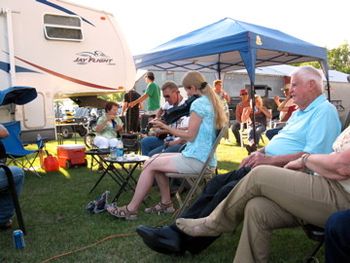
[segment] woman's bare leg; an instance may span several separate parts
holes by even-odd
[[[157,181],[158,181],[161,194],[162,198],[160,199],[165,201],[170,200],[170,192],[169,185],[167,177],[165,177],[164,173],[169,172],[177,172],[175,165],[172,161],[172,158],[181,153],[165,153],[160,155],[156,158],[152,158],[145,164],[145,168],[140,175],[133,198],[127,206],[130,211],[137,211],[144,198],[149,191],[152,185],[156,175],[158,175]]]

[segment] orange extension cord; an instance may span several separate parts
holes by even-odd
[[[128,233],[124,234],[116,234],[110,235],[95,242],[89,245],[70,251],[51,257],[40,262],[43,263],[47,263],[72,254],[85,250],[102,243],[109,240],[116,238],[122,238],[127,237],[136,236],[136,233]],[[164,220],[158,223],[161,225],[165,224],[168,220]],[[173,215],[174,215],[177,213],[175,212]]]
[[[135,233],[128,233],[126,234],[115,234],[111,235],[99,240],[94,243],[77,249],[67,252],[54,256],[43,261],[42,262],[42,263],[46,263],[51,261],[56,260],[62,257],[70,255],[87,249],[104,242],[115,238],[120,238],[134,236],[137,234]]]

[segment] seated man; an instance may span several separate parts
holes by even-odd
[[[217,236],[225,232],[232,232],[243,220],[243,227],[239,243],[235,255],[234,262],[268,262],[269,258],[270,242],[273,230],[283,228],[289,228],[298,226],[302,223],[312,224],[323,228],[328,218],[335,211],[350,209],[350,167],[349,163],[350,157],[350,127],[339,136],[333,146],[334,150],[331,154],[305,154],[300,158],[290,162],[282,168],[265,165],[254,168],[229,194],[212,212],[209,216],[198,219],[176,219],[177,227],[186,233],[193,236]]]
[[[107,102],[105,106],[105,114],[98,119],[96,127],[96,136],[94,140],[94,144],[99,148],[103,148],[116,147],[118,142],[117,137],[117,133],[123,130],[123,124],[121,120],[117,115],[118,109],[118,104],[113,102]]]
[[[276,109],[281,112],[280,113],[279,118],[279,122],[275,128],[267,130],[265,134],[268,139],[271,140],[273,136],[275,136],[284,126],[292,114],[297,108],[297,106],[294,102],[291,96],[290,91],[290,89],[287,85],[284,90],[284,94],[286,98],[283,102],[280,102],[280,98],[277,96],[274,97],[274,100],[278,108]]]
[[[272,116],[270,111],[264,106],[261,96],[255,96],[255,110],[253,111],[252,105],[248,107],[244,108],[243,113],[241,118],[243,122],[248,123],[248,143],[246,147],[248,154],[257,150],[257,146],[259,145],[259,141],[263,133],[266,129],[267,119],[271,119]],[[253,114],[255,118],[255,139],[254,136],[254,132],[252,120]]]
[[[150,136],[146,137],[141,140],[141,149],[143,155],[152,156],[155,154],[162,152],[178,152],[180,148],[185,142],[179,138],[174,137],[169,135],[166,142],[164,140],[167,134],[157,134],[157,136]],[[186,101],[181,95],[176,84],[172,81],[168,81],[163,84],[162,89],[163,96],[166,102],[165,103],[156,114],[156,118],[160,118],[163,113],[167,110],[175,106],[181,105]],[[184,129],[188,127],[188,117],[182,117],[176,122],[171,125],[172,127],[177,128],[184,128]]]
[[[301,67],[292,74],[292,95],[296,104],[299,106],[299,110],[295,112],[286,126],[282,129],[280,133],[273,138],[266,147],[254,153],[243,160],[238,170],[222,175],[215,176],[208,184],[201,195],[194,203],[181,217],[192,218],[197,218],[207,216],[227,195],[240,179],[248,173],[250,168],[263,164],[268,164],[282,167],[290,161],[297,159],[305,153],[330,153],[332,150],[332,143],[339,134],[341,127],[337,111],[333,105],[329,103],[322,93],[323,87],[322,76],[319,71],[311,67]],[[214,241],[217,237],[193,237],[182,232],[174,225],[158,228],[143,226],[138,227],[137,231],[142,237],[145,243],[152,249],[159,252],[168,254],[175,253],[182,253],[187,250],[193,253],[198,253],[204,249]]]
[[[8,187],[7,177],[4,170],[0,168],[0,228],[1,230],[5,230],[11,228],[12,224],[12,220],[11,219],[14,214],[14,205],[12,201],[11,193],[8,191],[1,191],[2,190]],[[18,167],[12,166],[11,165],[10,169],[13,175],[15,185],[17,194],[18,195],[20,194],[23,186],[24,180],[24,173],[22,169]],[[0,123],[0,138],[4,138],[4,137],[8,136],[8,132],[6,128]],[[4,147],[2,150],[5,151]]]

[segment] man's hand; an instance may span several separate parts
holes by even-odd
[[[249,167],[253,168],[259,165],[264,164],[272,164],[272,158],[271,156],[267,156],[264,154],[260,152],[256,151],[257,152],[254,152],[243,160],[240,165],[239,168],[244,167]]]
[[[279,104],[280,102],[280,97],[278,96],[274,96],[274,100],[276,104]]]
[[[155,128],[159,128],[159,129],[167,131],[169,127],[163,122],[158,119],[154,119],[151,121],[150,122],[153,126]]]
[[[129,102],[127,107],[130,108],[132,108],[136,105],[134,101],[130,102]]]
[[[302,163],[302,158],[298,158],[298,159],[288,162],[284,167],[285,168],[295,170],[303,170],[304,168],[303,161]]]

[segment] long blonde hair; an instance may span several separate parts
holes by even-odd
[[[208,97],[213,106],[215,119],[215,125],[216,129],[220,129],[225,126],[228,120],[227,121],[227,116],[225,112],[224,111],[224,106],[208,83],[206,82],[205,78],[200,72],[196,71],[191,71],[187,73],[186,74],[182,81],[183,86],[186,87],[194,86],[197,90],[199,90],[201,94]]]

